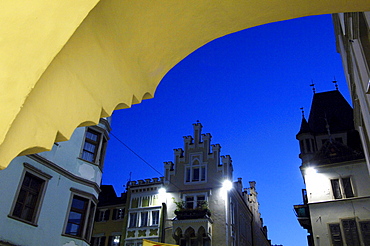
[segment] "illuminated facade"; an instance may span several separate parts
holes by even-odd
[[[99,187],[101,180],[106,146],[110,129],[110,118],[100,120],[99,125],[90,127],[77,128],[68,142],[55,143],[52,151],[14,158],[8,168],[0,172],[0,240],[16,245],[38,246],[43,245],[75,245],[88,246],[90,240],[95,209],[98,201]]]
[[[338,90],[314,94],[308,122],[303,116],[300,131],[297,135],[300,147],[300,156],[302,163],[300,167],[306,188],[303,192],[304,204],[294,206],[299,222],[309,233],[308,242],[310,246],[315,245],[370,245],[370,180],[359,134],[355,129],[353,121],[353,111],[351,107]]]
[[[201,134],[202,127],[200,123],[193,124],[194,135],[184,137],[184,149],[174,149],[175,157],[174,162],[164,162],[165,177],[127,182],[127,200],[123,224],[121,245],[128,246],[142,246],[142,239],[184,246],[241,246],[248,245],[269,246],[270,242],[267,237],[267,227],[263,225],[260,215],[255,182],[249,182],[250,188],[243,188],[242,178],[232,183],[233,177],[233,167],[230,156],[220,156],[220,144],[211,145],[211,134]],[[104,236],[110,233],[111,229],[105,224],[101,222],[95,222],[94,232]],[[93,244],[99,246],[113,245],[114,244]],[[106,207],[98,206],[98,210],[102,210]],[[101,231],[95,230],[98,225]]]
[[[233,176],[233,166],[230,156],[220,156],[221,145],[217,144],[211,145],[211,134],[201,134],[202,127],[200,123],[193,124],[194,135],[184,137],[184,149],[174,149],[174,162],[165,162],[165,184],[167,191],[166,197],[167,201],[167,218],[165,226],[165,236],[166,242],[185,246],[197,245],[214,246],[270,245],[267,235],[267,228],[263,226],[259,211],[259,205],[257,199],[257,193],[255,189],[255,182],[250,182],[250,188],[243,190],[242,178],[232,184]],[[230,182],[229,190],[224,186],[225,182]]]
[[[127,195],[128,199],[125,226],[123,229],[123,235],[125,235],[124,246],[142,246],[142,239],[146,239],[159,242],[163,239],[163,219],[166,212],[163,203],[165,203],[164,197],[160,193],[160,189],[163,188],[163,180],[158,178],[151,179],[148,179],[128,182],[127,189]]]

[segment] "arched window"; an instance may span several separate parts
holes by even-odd
[[[198,160],[200,159],[194,159],[191,164],[186,167],[185,177],[185,181],[186,183],[197,182],[205,182],[206,180],[206,168],[205,164],[202,163]]]

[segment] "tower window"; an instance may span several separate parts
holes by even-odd
[[[336,199],[349,198],[354,197],[354,194],[350,177],[345,177],[347,178],[333,179],[331,180],[331,184],[334,198]]]

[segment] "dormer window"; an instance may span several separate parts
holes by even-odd
[[[206,169],[204,164],[200,164],[199,160],[197,159],[195,159],[190,166],[186,167],[185,177],[185,181],[186,183],[197,182],[202,182],[206,181]]]

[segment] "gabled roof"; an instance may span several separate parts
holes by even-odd
[[[314,134],[327,133],[326,125],[328,124],[330,129],[331,133],[342,132],[354,129],[353,114],[353,109],[338,90],[323,92],[314,94],[309,117],[308,124],[310,131]]]

